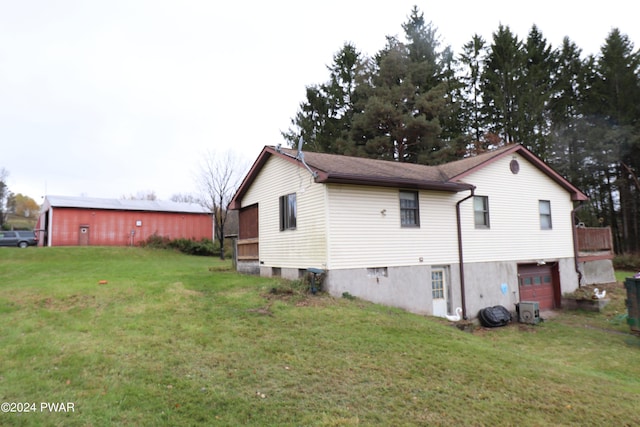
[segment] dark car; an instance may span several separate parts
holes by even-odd
[[[0,246],[12,246],[16,247],[25,248],[29,246],[33,246],[37,245],[37,237],[35,231],[0,231]]]

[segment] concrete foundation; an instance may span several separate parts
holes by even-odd
[[[462,307],[462,297],[459,264],[443,266],[418,265],[397,267],[338,269],[328,270],[322,284],[322,290],[336,297],[342,297],[344,293],[372,302],[400,308],[420,315],[432,315],[434,301],[432,297],[431,279],[432,268],[444,268],[446,273],[447,289],[447,312],[453,313],[456,307]],[[474,319],[482,308],[500,305],[515,313],[515,304],[520,301],[519,290],[518,264],[533,261],[506,261],[502,262],[478,263],[464,264],[467,318]],[[557,262],[561,289],[561,293],[573,292],[578,286],[578,279],[573,258],[555,260],[547,260],[547,262]],[[260,266],[256,264],[244,266],[248,270],[254,271],[258,269],[260,275],[266,277],[280,277],[291,280],[299,279],[305,276],[307,269],[284,268]]]
[[[252,261],[246,261],[238,260],[236,266],[238,272],[245,274],[260,275],[260,268],[258,260]]]
[[[612,283],[616,281],[612,260],[599,260],[595,261],[591,261],[579,263],[581,271],[583,275],[583,285],[601,284]]]

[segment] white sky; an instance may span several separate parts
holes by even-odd
[[[444,45],[451,45],[457,55],[476,32],[489,41],[501,22],[523,40],[534,23],[555,48],[568,35],[586,54],[597,53],[612,28],[617,27],[638,46],[640,31],[632,1],[614,0],[597,4],[580,1],[416,1],[326,0],[322,1],[118,0],[0,0],[0,167],[9,171],[9,190],[30,196],[40,203],[44,194],[117,198],[150,190],[166,201],[175,193],[196,193],[194,176],[201,156],[206,150],[233,150],[250,165],[264,145],[283,143],[280,132],[286,130],[305,95],[305,86],[328,81],[327,65],[346,41],[352,42],[363,54],[372,55],[385,46],[385,35],[399,35],[414,3],[436,27]]]

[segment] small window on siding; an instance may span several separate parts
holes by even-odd
[[[474,216],[475,228],[490,228],[489,213],[489,204],[487,196],[474,196]]]
[[[280,196],[279,202],[280,208],[280,230],[283,231],[284,230],[295,229],[297,224],[297,211],[296,194],[292,193],[284,196]]]
[[[367,273],[368,277],[376,277],[374,278],[383,277],[388,277],[388,268],[386,267],[376,267],[372,268],[367,268]]]
[[[399,195],[400,201],[401,227],[416,227],[420,225],[419,217],[418,192],[412,191],[400,191]]]
[[[540,225],[541,229],[545,230],[552,229],[552,225],[551,210],[550,201],[546,200],[539,200],[539,209]]]

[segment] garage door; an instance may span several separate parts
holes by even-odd
[[[556,289],[560,289],[556,282],[555,268],[550,265],[524,264],[518,266],[520,301],[538,301],[540,310],[547,309],[552,309],[556,307]]]

